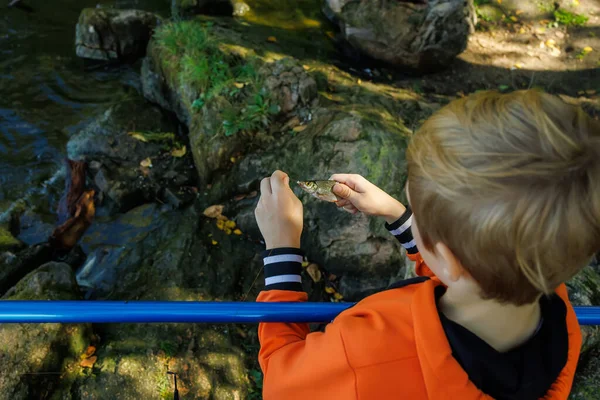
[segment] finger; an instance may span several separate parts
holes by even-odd
[[[349,187],[354,190],[357,190],[357,188],[360,184],[360,179],[361,181],[362,176],[355,174],[333,174],[330,178],[330,180],[334,180],[340,183],[344,183],[345,184]]]
[[[261,195],[267,195],[272,194],[272,189],[270,179],[271,178],[267,177],[261,180],[260,188],[261,192]]]
[[[335,205],[339,207],[343,207],[349,205],[347,204],[351,204],[349,200],[345,199],[341,200],[339,200],[335,202]]]
[[[271,182],[271,187],[273,194],[289,188],[289,176],[285,173],[277,169],[272,175],[270,180]]]
[[[341,183],[337,183],[332,189],[333,192],[338,198],[343,199],[350,199],[357,193],[345,184]]]
[[[348,211],[356,211],[354,210],[358,211],[356,207],[351,204],[344,206],[343,208]]]

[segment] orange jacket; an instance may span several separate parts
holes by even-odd
[[[455,358],[441,323],[436,303],[435,288],[442,285],[416,253],[409,256],[416,262],[416,273],[433,278],[427,281],[381,292],[366,298],[334,319],[323,332],[310,333],[308,324],[299,323],[263,323],[259,325],[259,338],[261,345],[259,361],[264,374],[264,400],[280,400],[423,399],[457,399],[464,400],[493,398],[477,388]],[[581,334],[574,311],[568,299],[565,285],[561,285],[556,292],[565,303],[568,338],[568,351],[565,364],[544,399],[568,399],[581,347]],[[257,302],[296,302],[307,301],[307,293],[291,290],[268,290],[260,293]],[[280,285],[282,278],[270,283]]]

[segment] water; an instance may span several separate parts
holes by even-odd
[[[44,187],[43,183],[52,178],[62,166],[66,152],[66,143],[70,137],[111,104],[125,100],[131,91],[139,89],[139,77],[134,66],[93,66],[75,56],[75,26],[81,10],[86,7],[138,8],[157,12],[163,16],[168,16],[169,6],[166,0],[93,1],[89,0],[55,0],[49,3],[36,0],[24,0],[35,10],[30,13],[17,9],[6,8],[7,0],[2,0],[0,11],[0,213],[9,208],[14,201],[33,191],[41,191]]]

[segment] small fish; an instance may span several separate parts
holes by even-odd
[[[334,186],[337,182],[332,180],[315,180],[311,181],[298,181],[297,184],[305,191],[318,199],[330,202],[334,202],[338,200],[332,190]]]

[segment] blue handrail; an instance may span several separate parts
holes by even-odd
[[[335,318],[338,314],[354,305],[354,303],[266,303],[244,302],[193,302],[171,301],[21,301],[5,300],[0,302],[0,323],[173,323],[177,322],[196,323],[247,323],[270,322],[328,322]],[[584,306],[575,308],[580,325],[600,325],[600,307]]]

